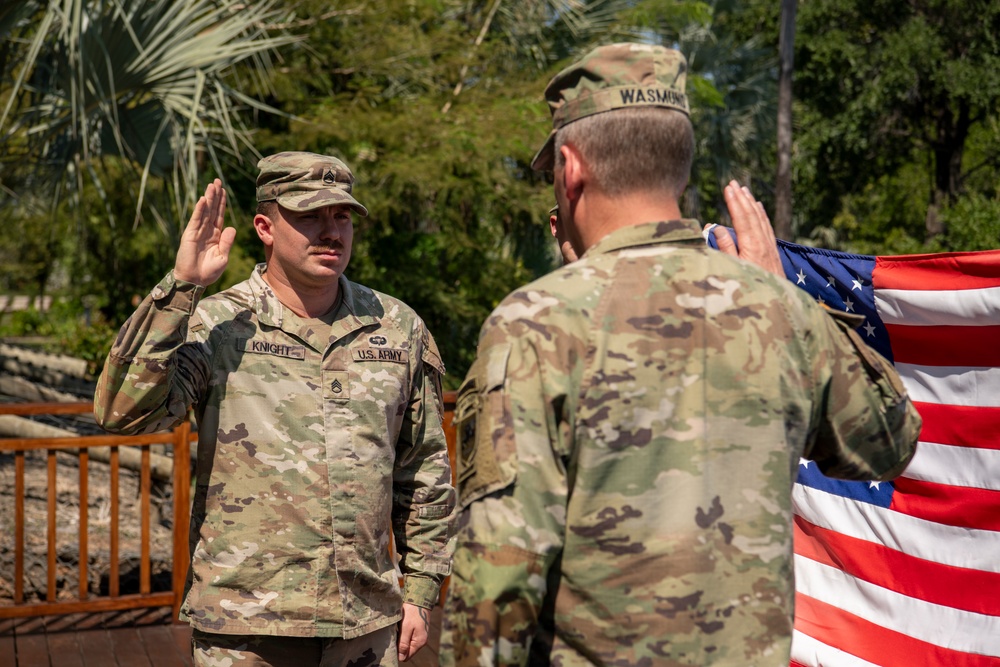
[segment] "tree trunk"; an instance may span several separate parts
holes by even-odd
[[[964,145],[969,133],[971,125],[970,111],[967,102],[959,101],[956,114],[947,106],[942,107],[937,120],[937,134],[931,145],[934,155],[934,187],[925,220],[925,242],[945,232],[944,223],[940,216],[940,209],[951,204],[962,189],[962,162],[964,154]]]
[[[775,203],[774,224],[776,237],[783,239],[790,239],[792,235],[792,190],[791,167],[792,135],[792,89],[794,50],[795,20],[797,9],[797,0],[782,0],[779,45],[780,62],[779,79],[777,128],[777,170],[775,184]]]

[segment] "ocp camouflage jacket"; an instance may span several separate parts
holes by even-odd
[[[443,367],[433,339],[418,316],[401,301],[340,278],[341,304],[325,321],[300,318],[282,305],[263,279],[261,264],[247,281],[203,300],[200,287],[165,277],[122,328],[106,362],[95,397],[95,415],[104,428],[123,433],[150,432],[175,426],[193,406],[199,437],[191,532],[192,563],[183,611],[194,627],[207,632],[354,638],[399,621],[402,601],[432,608],[442,580],[450,571],[450,529],[455,497],[443,431],[440,380]],[[405,582],[402,592],[389,552],[392,533]]]

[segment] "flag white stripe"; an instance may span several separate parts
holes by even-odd
[[[1000,407],[1000,368],[939,367],[897,363],[895,367],[902,379],[911,399],[920,402],[976,407]],[[984,437],[995,437],[996,434],[983,434]]]
[[[913,479],[948,485],[995,490],[1000,490],[1000,450],[980,449],[925,442],[921,441],[918,445],[916,453],[902,476]]]
[[[1000,657],[1000,617],[985,615],[930,603],[903,595],[855,578],[836,568],[796,555],[794,561],[797,591],[818,600],[837,607],[879,626],[951,650]]]
[[[1000,573],[1000,532],[949,526],[911,516],[867,503],[856,501],[796,483],[793,488],[793,511],[812,524],[855,538],[882,545],[914,557],[956,567]]]
[[[986,326],[1000,324],[997,320],[997,314],[1000,310],[1000,287],[961,290],[928,291],[924,290],[878,289],[874,291],[876,309],[883,322],[889,324],[903,324],[911,326],[945,325],[958,326]]]
[[[874,664],[826,644],[795,629],[792,639],[791,659],[807,667],[826,667],[834,665],[838,667],[879,667]]]

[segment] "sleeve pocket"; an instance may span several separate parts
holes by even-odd
[[[517,458],[514,444],[513,427],[508,397],[505,392],[506,368],[511,348],[509,344],[492,347],[480,354],[459,390],[455,416],[458,449],[457,474],[460,507],[465,507],[475,500],[513,484],[516,477]]]

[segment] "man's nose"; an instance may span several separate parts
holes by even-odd
[[[332,214],[332,211],[328,212],[324,211],[321,215],[321,219],[320,234],[322,239],[339,239],[342,234],[341,226],[336,216]]]

